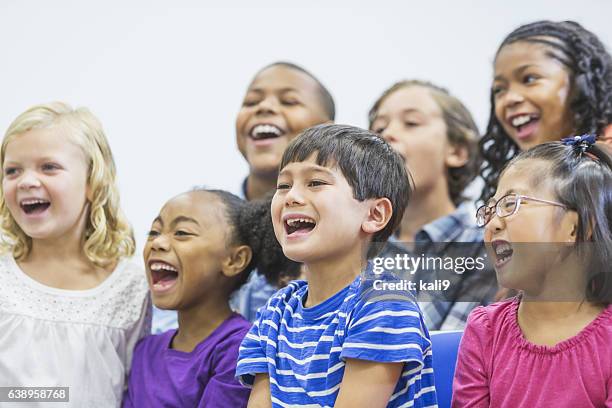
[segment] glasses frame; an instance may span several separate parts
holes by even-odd
[[[478,208],[476,212],[476,223],[478,227],[483,228],[492,220],[494,216],[498,216],[500,218],[505,218],[509,216],[513,215],[517,213],[520,207],[523,200],[539,202],[540,203],[556,206],[567,209],[568,207],[560,203],[548,200],[541,199],[529,196],[519,194],[515,193],[509,193],[499,199],[492,205],[483,205]],[[507,214],[501,214],[500,208],[498,204],[502,201],[509,196],[516,196],[516,203],[515,207],[513,211]],[[478,215],[481,210],[486,208],[493,212],[491,216],[484,224],[480,225],[478,221]]]

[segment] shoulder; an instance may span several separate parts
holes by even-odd
[[[286,287],[282,288],[272,295],[266,304],[264,309],[271,312],[276,308],[280,308],[282,311],[286,306],[287,304],[292,303],[292,299],[298,299],[303,296],[307,289],[307,281],[297,280],[295,281],[291,281]]]
[[[516,311],[519,300],[516,298],[511,298],[485,306],[481,306],[474,308],[468,317],[466,326],[466,330],[476,331],[481,334],[500,333],[502,328],[515,323],[516,319]]]
[[[134,360],[144,359],[148,359],[153,356],[161,353],[168,348],[170,341],[176,332],[176,329],[172,329],[160,334],[152,335],[148,335],[139,340],[134,349]]]

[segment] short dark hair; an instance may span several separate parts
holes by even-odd
[[[549,21],[537,21],[517,28],[506,37],[498,49],[496,55],[507,45],[520,41],[544,44],[550,49],[549,56],[557,60],[567,67],[570,72],[571,87],[572,91],[569,103],[570,110],[573,114],[574,130],[577,134],[590,133],[600,134],[606,126],[612,122],[612,58],[597,36],[574,21],[553,22]],[[485,201],[495,193],[496,188],[501,170],[509,160],[520,152],[519,147],[504,131],[495,114],[494,94],[491,90],[490,101],[491,109],[486,133],[479,143],[480,150],[485,161],[480,173],[486,182],[480,200]],[[562,138],[570,135],[558,135]]]
[[[447,130],[447,138],[451,145],[466,148],[468,155],[468,159],[465,164],[459,167],[447,167],[447,182],[450,198],[454,204],[458,205],[466,199],[463,195],[464,190],[477,175],[482,162],[478,149],[479,130],[470,112],[460,100],[449,93],[446,89],[427,81],[417,80],[405,80],[396,83],[386,90],[376,101],[370,110],[368,115],[370,131],[381,105],[389,96],[399,90],[415,86],[419,86],[428,90],[441,111]]]
[[[536,146],[520,154],[508,163],[507,167],[502,171],[500,176],[509,168],[519,162],[526,160],[545,160],[549,165],[547,174],[534,181],[551,180],[556,198],[561,203],[578,214],[578,227],[576,239],[577,245],[584,242],[591,242],[593,246],[577,248],[586,250],[587,272],[591,274],[586,289],[587,300],[601,304],[609,304],[612,300],[612,272],[610,268],[610,259],[612,259],[612,157],[609,148],[600,142],[590,146],[583,152],[580,146],[568,146],[558,142],[548,142]]]
[[[290,62],[282,61],[277,61],[266,66],[259,71],[258,74],[263,71],[269,68],[276,66],[281,66],[298,71],[305,74],[315,81],[318,86],[319,90],[318,94],[321,105],[328,119],[332,121],[335,120],[335,105],[334,100],[331,94],[326,87],[322,84],[320,80],[311,73],[302,67],[296,64]]]
[[[283,154],[280,166],[281,171],[288,163],[304,161],[316,153],[316,163],[321,166],[337,166],[340,170],[353,190],[353,197],[359,201],[387,197],[392,205],[392,215],[386,226],[372,237],[372,243],[384,243],[399,225],[412,191],[410,177],[402,158],[388,143],[374,133],[354,126],[331,124],[322,124],[307,129],[291,142]],[[368,258],[377,255],[373,245],[368,252]]]

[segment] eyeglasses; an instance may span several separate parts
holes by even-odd
[[[519,209],[522,202],[526,200],[533,201],[565,208],[568,208],[564,205],[556,202],[536,198],[528,196],[511,193],[501,198],[493,205],[484,205],[478,208],[476,215],[476,223],[478,227],[483,227],[490,222],[494,215],[496,215],[500,218],[507,217],[516,213]]]

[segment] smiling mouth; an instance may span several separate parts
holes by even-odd
[[[299,218],[289,218],[284,221],[285,230],[288,237],[302,235],[310,233],[316,226],[316,222],[312,218],[306,217],[301,217]]]
[[[176,282],[178,278],[178,270],[173,266],[165,262],[159,261],[153,261],[149,263],[149,268],[151,275],[152,290],[157,291],[163,291],[167,290],[173,286]]]
[[[510,243],[506,241],[495,241],[491,244],[494,251],[495,259],[495,266],[500,267],[507,263],[511,258],[514,251]]]
[[[509,124],[515,129],[519,138],[524,138],[529,136],[534,132],[535,128],[539,121],[539,115],[533,114],[525,114],[516,116],[509,120]]]
[[[277,138],[282,136],[286,133],[282,129],[275,125],[269,124],[261,124],[253,127],[249,133],[249,137],[256,141]]]
[[[39,214],[43,212],[49,208],[50,204],[49,200],[39,199],[27,199],[20,202],[20,206],[23,211],[28,215],[35,214]]]

